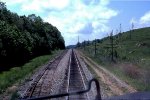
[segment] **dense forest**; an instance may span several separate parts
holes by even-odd
[[[27,61],[34,57],[42,55],[51,53],[52,50],[59,49],[64,49],[65,47],[65,45],[63,37],[61,35],[60,31],[54,26],[46,22],[43,22],[42,18],[33,14],[26,16],[20,16],[16,13],[14,13],[7,9],[7,8],[5,4],[6,3],[0,2],[0,67],[1,71],[6,65],[14,65],[26,62]]]

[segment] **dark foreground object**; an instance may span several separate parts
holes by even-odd
[[[96,100],[101,100],[100,86],[98,80],[97,79],[94,79],[90,80],[90,81],[88,85],[88,88],[85,90],[74,92],[67,93],[61,94],[52,95],[40,97],[33,98],[25,99],[19,99],[22,100],[41,100],[54,98],[65,97],[63,96],[77,95],[82,94],[87,92],[90,91],[92,83],[93,82],[95,82],[97,91],[97,95],[95,99]],[[93,98],[94,98],[94,97],[93,96]]]
[[[97,91],[97,96],[92,98],[95,98],[95,100],[150,100],[150,92],[139,92],[123,95],[119,96],[115,96],[107,98],[102,99],[101,96],[100,90],[100,86],[98,81],[97,79],[94,79],[90,80],[90,81],[88,85],[88,88],[85,90],[74,92],[67,93],[61,94],[52,95],[40,97],[32,98],[25,99],[25,98],[19,100],[42,100],[54,98],[65,97],[63,96],[77,95],[85,93],[89,91],[90,91],[92,83],[93,82],[95,82]]]
[[[119,99],[124,100],[150,100],[150,92],[136,92],[134,93],[129,94],[118,96],[116,96],[104,99],[102,100],[121,100]]]

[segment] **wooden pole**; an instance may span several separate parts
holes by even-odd
[[[95,57],[96,55],[96,51],[97,47],[96,46],[96,38],[95,41]]]

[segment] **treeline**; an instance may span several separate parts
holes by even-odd
[[[63,37],[62,37],[60,32],[57,28],[50,24],[46,22],[43,22],[42,18],[33,14],[26,17],[27,16],[19,16],[18,14],[14,13],[13,13],[7,9],[5,3],[1,2],[0,3],[0,65],[6,64],[7,63],[9,65],[20,63],[27,61],[32,58],[38,56],[51,53],[52,50],[57,49],[64,49],[65,47],[65,45]]]
[[[83,47],[88,46],[93,44],[94,45],[96,43],[102,43],[100,42],[104,41],[105,38],[101,39],[96,39],[91,41],[87,40],[89,41],[84,41],[80,43],[79,41],[75,46],[76,47]]]

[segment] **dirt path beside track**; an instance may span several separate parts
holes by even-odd
[[[83,54],[82,52],[78,51],[78,53],[79,53],[82,60],[84,60],[84,61],[87,65],[88,67],[89,65],[89,69],[93,70],[92,71],[99,80],[101,85],[101,89],[105,92],[106,96],[105,94],[103,97],[107,97],[117,95],[123,95],[123,94],[136,92],[136,88],[135,90],[133,87],[126,83],[122,80],[121,80],[110,72],[101,66],[99,65],[91,59]]]

